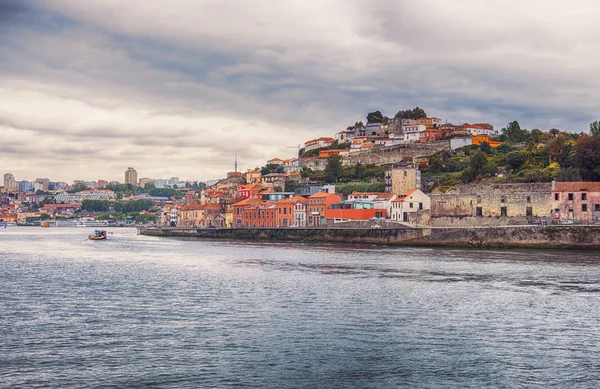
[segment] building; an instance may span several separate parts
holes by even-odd
[[[80,203],[85,200],[99,200],[112,201],[116,200],[116,194],[111,190],[85,190],[80,192],[74,193],[70,193],[64,192],[57,194],[54,198],[56,203]]]
[[[555,182],[552,186],[552,206],[553,218],[558,221],[567,219],[570,220],[584,222],[596,222],[600,220],[600,182]]]
[[[257,184],[261,182],[261,177],[262,177],[260,169],[256,168],[257,169],[248,169],[245,174],[245,179],[247,184]]]
[[[48,191],[49,189],[49,187],[50,179],[46,178],[36,178],[36,179],[33,185],[34,185],[34,190],[39,190]]]
[[[4,175],[4,191],[7,192],[13,192],[18,190],[18,184],[14,177],[12,173],[7,173],[5,174]]]
[[[73,216],[76,210],[80,209],[82,204],[78,203],[72,204],[45,204],[40,210],[40,212],[45,213],[53,217],[61,216],[68,217]]]
[[[33,185],[31,182],[27,181],[19,181],[18,184],[18,188],[19,192],[32,192],[33,190]]]
[[[447,193],[434,192],[431,196],[431,215],[432,221],[443,218],[460,219],[475,224],[501,224],[501,219],[515,218],[515,223],[526,223],[530,220],[550,216],[552,207],[551,195],[552,189],[552,183],[508,183],[506,184],[479,184],[459,185],[453,190]],[[479,220],[470,220],[474,218]]]
[[[395,193],[389,192],[380,193],[378,192],[359,192],[353,191],[348,197],[348,201],[355,201],[359,202],[364,201],[372,202],[375,209],[382,209],[386,211],[387,218],[391,213],[392,203],[397,197]]]
[[[138,181],[137,171],[132,167],[129,167],[125,173],[125,184],[128,184],[137,185]]]
[[[420,124],[418,125],[408,125],[401,127],[404,134],[404,139],[405,143],[416,143],[420,142],[424,132],[428,129],[425,125]]]
[[[320,192],[308,197],[307,212],[308,221],[307,222],[307,226],[312,227],[326,225],[326,210],[330,208],[331,204],[341,203],[341,197],[335,194]]]
[[[494,136],[498,134],[493,128],[493,126],[488,123],[479,123],[473,124],[465,123],[460,127],[466,131],[473,135],[483,135]]]
[[[325,137],[321,137],[319,138],[310,140],[304,143],[304,152],[320,148],[328,147],[332,145],[335,141],[335,139],[333,138]]]
[[[147,187],[145,186],[147,185],[151,185],[155,186],[155,180],[150,178],[140,178],[139,181],[139,186],[143,188]]]
[[[373,201],[356,201],[351,200],[332,204],[325,209],[325,220],[326,224],[330,224],[340,222],[359,220],[367,220],[375,218],[379,219],[387,217],[387,210],[375,208],[375,205]]]
[[[397,194],[403,194],[411,190],[417,189],[421,189],[421,174],[418,164],[406,162],[394,166],[389,170],[385,172],[385,191]]]
[[[410,215],[415,214],[420,211],[429,211],[431,207],[430,197],[417,188],[416,190],[411,190],[392,201],[391,216],[391,220],[407,223],[411,221]]]

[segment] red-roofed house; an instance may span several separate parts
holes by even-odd
[[[320,192],[315,194],[308,197],[308,201],[307,208],[308,219],[307,226],[320,226],[326,224],[326,210],[330,208],[331,204],[338,203],[342,200],[339,195],[329,193],[325,192]]]
[[[409,191],[392,201],[391,212],[391,219],[395,221],[405,222],[409,222],[409,214],[425,210],[430,210],[430,197],[417,188],[416,190]]]
[[[552,207],[555,220],[563,220],[565,219],[579,221],[596,221],[600,220],[600,182],[554,182],[552,189]]]

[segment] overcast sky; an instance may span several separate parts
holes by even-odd
[[[232,171],[235,152],[242,170],[264,165],[267,159],[293,157],[296,145],[317,136],[331,136],[376,109],[391,117],[399,110],[420,106],[429,114],[455,123],[490,122],[498,129],[515,119],[524,127],[546,130],[554,127],[579,132],[588,130],[589,122],[600,118],[600,51],[599,2],[595,0],[556,1],[552,0],[285,0],[0,0],[0,173],[12,172],[18,180],[46,177],[56,181],[108,179],[123,181],[127,166],[136,167],[139,177],[210,180]]]

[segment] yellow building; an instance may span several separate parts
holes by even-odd
[[[246,173],[245,172],[245,177],[246,183],[250,184],[255,183],[253,184],[260,183],[261,181],[261,172],[258,168],[256,169],[248,169]]]

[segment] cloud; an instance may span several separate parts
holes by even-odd
[[[74,2],[44,0],[1,2],[0,13],[6,22],[0,29],[0,121],[0,138],[13,143],[0,153],[0,164],[22,179],[42,175],[64,180],[101,178],[121,179],[126,166],[136,166],[141,176],[177,175],[183,178],[209,179],[222,176],[232,168],[233,153],[237,153],[243,168],[259,166],[272,157],[292,157],[294,146],[316,136],[331,136],[376,108],[391,116],[398,110],[421,105],[431,115],[457,122],[487,121],[499,127],[518,119],[523,127],[547,129],[553,127],[582,131],[596,116],[600,104],[595,97],[600,86],[595,46],[600,34],[593,16],[600,12],[600,3],[584,0],[575,0],[567,7],[559,1],[525,0],[516,7],[506,0],[448,2],[443,0],[347,1],[258,2],[247,0],[175,0],[168,2],[137,0],[93,0]],[[21,147],[25,139],[30,152]]]

